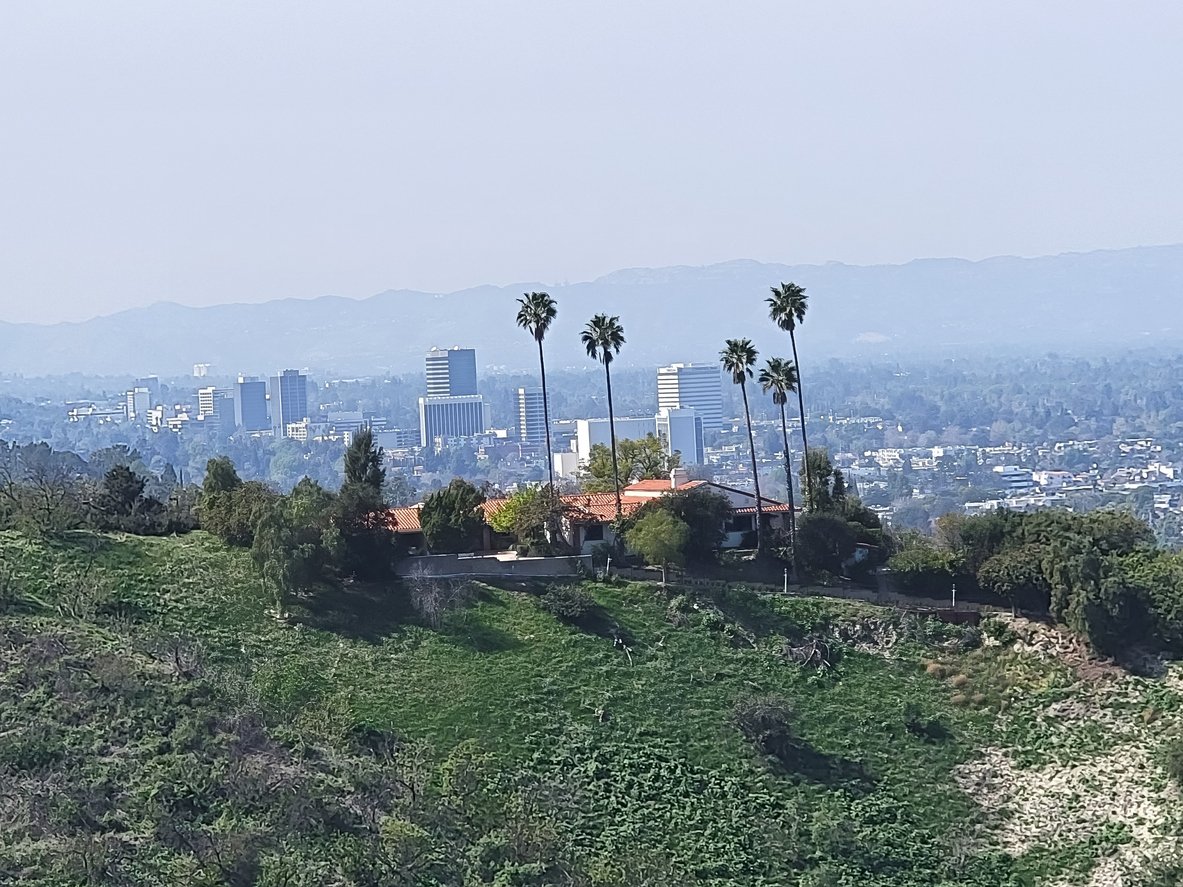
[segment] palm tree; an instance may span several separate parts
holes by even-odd
[[[614,424],[614,414],[610,370],[610,364],[625,342],[623,330],[618,316],[609,316],[605,314],[596,314],[586,325],[581,335],[581,339],[589,357],[602,363],[605,369],[609,418],[616,511],[617,520],[621,517],[622,510],[616,439]]]
[[[530,333],[537,342],[543,402],[548,474],[550,487],[553,495],[554,485],[553,455],[550,429],[543,341],[557,314],[556,302],[546,292],[529,292],[517,300],[520,306],[516,318],[517,325]]]
[[[752,463],[757,515],[756,527],[758,552],[763,552],[763,513],[758,474],[755,446],[745,381],[752,377],[758,353],[750,339],[726,339],[725,347],[720,353],[720,358],[723,368],[731,374],[734,383],[740,385],[743,401]]]
[[[789,360],[775,357],[768,359],[759,374],[758,381],[765,393],[772,392],[772,400],[779,408],[781,418],[789,511],[790,539],[792,549],[794,580],[796,581],[799,571],[799,566],[796,533],[793,482],[785,406],[790,392],[796,392],[798,385],[798,376],[795,364]]]
[[[807,439],[805,410],[799,374],[799,363],[795,338],[795,331],[798,325],[803,323],[807,308],[808,298],[803,287],[791,282],[771,288],[772,296],[765,300],[769,306],[771,319],[782,329],[789,333],[793,352],[793,363],[798,372],[797,390],[803,445],[803,455],[807,502],[814,501],[812,493],[813,481],[809,470],[807,455],[809,451]]]

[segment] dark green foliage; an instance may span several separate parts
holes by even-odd
[[[936,548],[926,543],[911,544],[892,556],[887,563],[899,585],[907,592],[922,595],[945,597],[950,595],[952,586],[961,570],[961,565],[957,556],[947,551]]]
[[[539,602],[544,609],[562,621],[577,625],[587,619],[596,609],[595,601],[582,589],[572,586],[556,586],[541,596]]]
[[[131,515],[142,498],[145,487],[145,480],[137,475],[124,465],[117,465],[109,470],[104,477],[95,505],[102,514],[113,517],[126,517]]]
[[[355,434],[344,456],[344,487],[355,486],[365,486],[381,493],[386,477],[386,472],[383,466],[384,452],[381,447],[375,447],[372,430],[367,426]]]
[[[1163,752],[1163,764],[1168,774],[1180,788],[1183,788],[1183,738],[1176,737],[1168,742]]]
[[[466,481],[456,477],[447,487],[428,496],[420,511],[420,521],[428,548],[434,553],[447,553],[473,551],[480,545],[483,519],[480,509],[485,500],[485,494]]]
[[[289,496],[277,498],[259,511],[255,523],[251,554],[258,570],[275,597],[278,612],[284,613],[294,597],[309,590],[324,578],[326,569],[331,564],[334,527],[331,522],[333,496],[313,481],[306,479],[299,483]]]
[[[840,516],[824,512],[808,513],[798,523],[798,543],[800,547],[800,558],[803,568],[809,571],[824,571],[835,574],[841,573],[843,563],[853,556],[858,535],[848,522]]]
[[[211,459],[207,462],[205,478],[202,485],[203,493],[207,495],[233,492],[242,486],[242,482],[231,459],[223,456]]]
[[[666,566],[670,564],[680,565],[685,562],[690,533],[688,525],[665,510],[653,510],[641,517],[629,530],[626,537],[628,547],[644,558],[647,563],[661,567],[664,582]]]
[[[988,558],[977,570],[977,580],[983,589],[1007,599],[1016,608],[1038,612],[1049,612],[1051,597],[1050,588],[1042,566],[1049,553],[1044,547],[1032,542],[1007,548]]]
[[[336,532],[332,546],[335,568],[342,575],[370,579],[383,579],[392,575],[394,563],[399,555],[397,537],[386,518],[386,507],[382,497],[381,489],[368,483],[344,485],[340,492],[327,506]]]
[[[732,711],[732,721],[744,736],[764,754],[781,759],[788,757],[795,739],[794,730],[795,715],[791,702],[781,696],[765,695],[741,700],[736,703]]]
[[[1183,613],[1183,570],[1170,553],[1152,548],[1153,537],[1147,525],[1128,511],[1102,510],[1080,514],[1046,509],[1029,515],[1003,511],[970,517],[948,515],[937,522],[937,549],[930,545],[924,556],[932,562],[944,558],[957,564],[985,590],[1003,596],[1019,607],[1047,614],[1088,640],[1097,651],[1120,658],[1138,644],[1183,651],[1180,617]],[[904,551],[892,558],[892,568],[900,566]]]
[[[198,507],[202,528],[233,546],[248,547],[252,544],[255,524],[261,516],[280,496],[272,489],[257,481],[250,481],[236,485],[228,490],[216,489],[212,492],[202,492]]]

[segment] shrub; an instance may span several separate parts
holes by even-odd
[[[741,700],[733,706],[732,721],[742,734],[763,753],[783,759],[790,751],[795,739],[793,728],[794,713],[791,703],[784,698],[776,695],[764,695]]]
[[[951,685],[956,689],[960,689],[966,687],[969,682],[968,676],[964,674],[958,674],[952,678]]]
[[[1176,737],[1166,744],[1163,754],[1164,766],[1168,775],[1183,789],[1183,737]]]
[[[596,608],[596,604],[593,598],[581,589],[569,586],[562,586],[551,589],[539,599],[542,607],[561,621],[571,624],[578,624],[585,620]]]
[[[903,714],[903,721],[906,732],[926,740],[933,741],[949,738],[949,731],[939,719],[926,717],[918,706],[910,702],[904,705]]]

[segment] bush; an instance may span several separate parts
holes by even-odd
[[[597,605],[593,598],[581,589],[569,586],[562,586],[551,589],[540,598],[540,603],[543,608],[561,621],[571,624],[578,624],[582,622],[595,611]]]
[[[732,721],[742,734],[763,753],[782,759],[788,755],[794,743],[795,737],[793,729],[794,711],[790,702],[785,698],[775,695],[764,695],[741,700],[736,703],[732,712]]]
[[[1163,751],[1164,766],[1168,774],[1176,783],[1179,787],[1183,788],[1183,737],[1176,737],[1167,743]]]

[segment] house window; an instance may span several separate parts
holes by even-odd
[[[600,523],[586,526],[584,536],[584,541],[589,542],[594,542],[603,541],[604,537],[604,526]]]
[[[750,515],[734,515],[728,522],[725,528],[726,533],[743,533],[752,530],[752,519]]]

